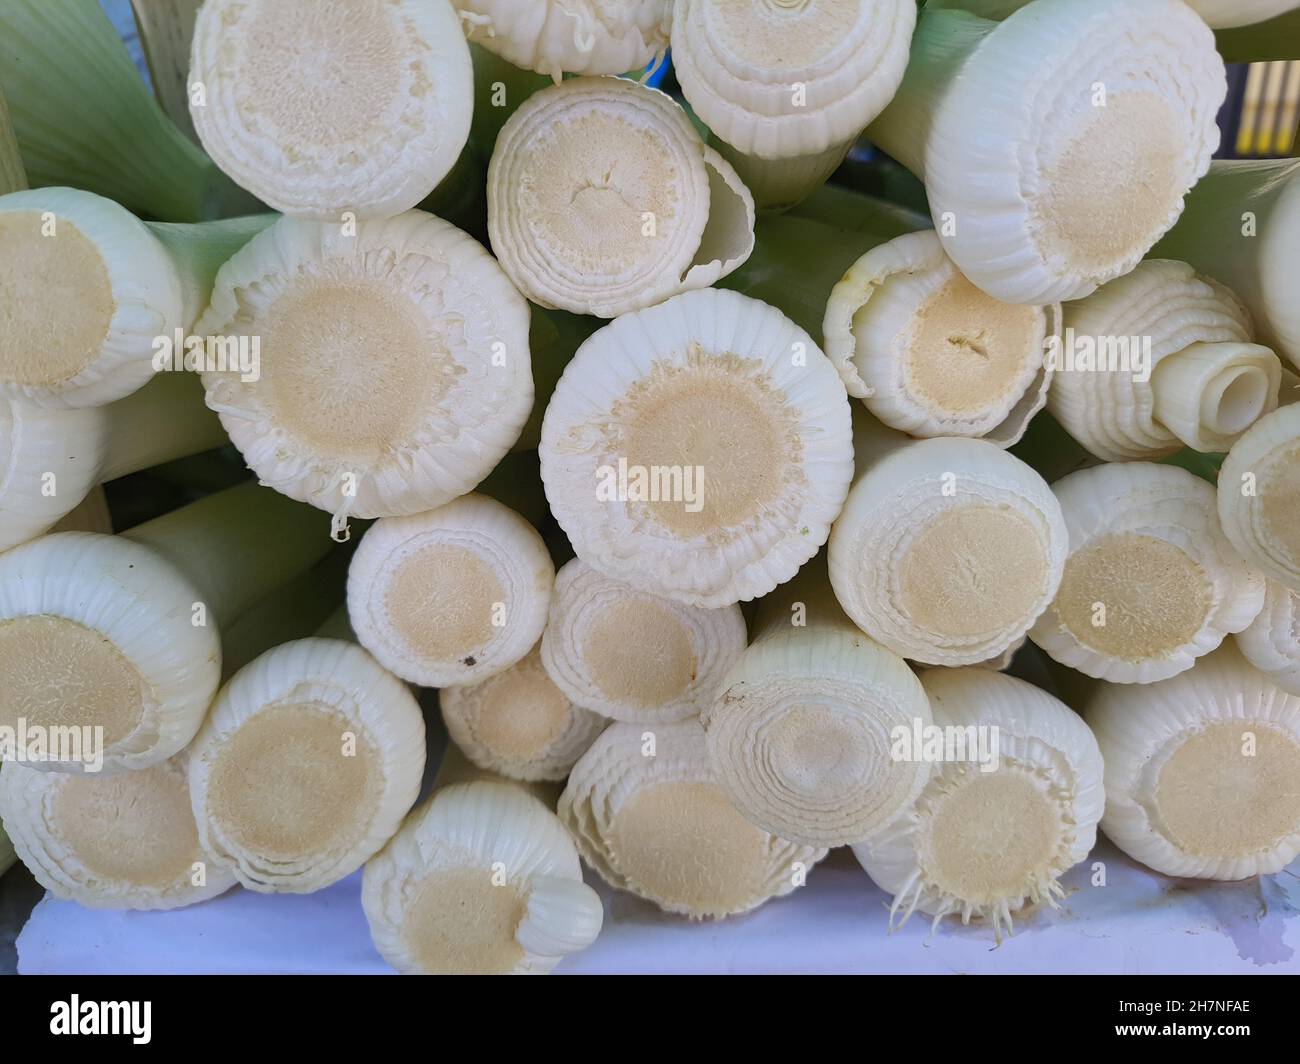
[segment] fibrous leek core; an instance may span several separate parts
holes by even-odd
[[[594,682],[608,698],[648,707],[660,706],[683,696],[697,675],[698,661],[690,631],[678,614],[643,597],[613,601],[593,620],[583,648],[583,656]]]
[[[205,861],[199,844],[185,778],[165,764],[109,777],[69,776],[61,782],[53,801],[52,819],[62,843],[93,876],[118,884],[157,889],[166,888],[191,877],[195,863]]]
[[[501,629],[492,623],[499,603],[508,621],[510,605],[498,575],[479,553],[454,544],[436,543],[415,549],[396,566],[387,581],[384,598],[389,620],[398,637],[414,654],[444,662],[467,661],[481,652]]]
[[[270,418],[317,453],[374,462],[416,438],[432,405],[440,401],[462,369],[455,362],[436,331],[412,303],[385,284],[323,281],[294,287],[271,307],[261,328],[266,357],[261,358],[262,392]]]
[[[721,915],[750,906],[752,898],[763,894],[769,869],[770,835],[745,820],[719,787],[708,783],[666,782],[645,787],[633,794],[616,813],[607,838],[615,866],[628,881],[637,885],[637,892],[664,904],[695,913]]]
[[[920,399],[952,417],[980,417],[995,409],[1009,409],[1024,392],[1042,363],[1042,311],[1034,306],[1000,303],[982,292],[954,270],[951,277],[923,300],[905,350],[903,364],[908,388]],[[891,278],[859,314],[868,312],[895,279]]]
[[[0,212],[0,291],[5,299],[0,319],[0,377],[23,385],[53,386],[76,377],[95,360],[105,342],[117,308],[105,262],[96,245],[66,218],[53,219],[54,232],[46,233],[41,211]]]
[[[37,615],[20,617],[0,622],[0,723],[15,728],[19,719],[26,720],[28,727],[102,727],[105,749],[129,736],[140,724],[151,689],[137,668],[102,633],[62,617]]]
[[[373,816],[381,783],[375,771],[375,753],[369,742],[345,717],[321,705],[292,703],[265,709],[242,724],[222,746],[211,772],[207,804],[209,816],[229,843],[258,855],[264,861],[291,862],[315,858],[323,851],[348,850]]]
[[[525,670],[516,667],[484,682],[484,692],[475,723],[478,739],[492,751],[504,757],[526,761],[543,755],[570,728],[571,708],[569,701],[540,668]]]
[[[1300,744],[1293,734],[1268,723],[1240,720],[1212,723],[1186,736],[1160,768],[1154,791],[1145,803],[1153,826],[1185,853],[1221,859],[1243,858],[1273,849],[1300,830]]]
[[[1161,97],[1145,92],[1111,93],[1104,106],[1098,106],[1057,157],[1047,148],[1043,191],[1031,201],[1032,216],[1039,233],[1040,247],[1045,256],[1066,260],[1077,271],[1109,278],[1116,262],[1143,255],[1170,224],[1172,204],[1177,204],[1183,192],[1180,161],[1185,149],[1179,144],[1177,118]]]
[[[929,788],[919,803],[920,821],[917,837],[918,864],[929,889],[953,900],[953,910],[1000,909],[1026,898],[1038,901],[1050,895],[1055,878],[1072,864],[1068,856],[1070,815],[1068,807],[1038,774],[1011,767],[987,774],[972,768]]]
[[[277,1],[256,5],[245,34],[257,44],[258,61],[243,63],[231,83],[239,111],[247,123],[262,128],[266,136],[280,146],[290,164],[323,148],[331,149],[365,142],[389,121],[396,91],[403,87],[407,46],[399,39],[397,23],[383,16],[384,0],[355,0],[345,5]],[[417,79],[406,90],[413,96],[423,96],[432,88],[416,63],[410,66]]]
[[[1270,546],[1290,567],[1300,567],[1300,443],[1280,450],[1269,458],[1258,475],[1257,493],[1260,498],[1261,515]]]
[[[1140,661],[1163,657],[1192,642],[1207,622],[1214,603],[1214,589],[1202,565],[1176,545],[1157,537],[1130,532],[1101,536],[1089,546],[1075,552],[1068,558],[1055,606],[1061,622],[1079,642],[1095,651],[1128,661]]]
[[[651,517],[673,535],[683,538],[704,535],[729,538],[760,517],[764,508],[805,480],[801,467],[803,450],[795,418],[787,411],[785,397],[753,362],[727,353],[707,354],[693,344],[690,358],[682,365],[656,364],[649,375],[636,382],[612,411],[613,438],[609,443],[614,454],[626,455],[628,464],[648,470],[681,468],[684,474],[702,471],[702,479],[695,479],[702,504],[695,513],[687,509],[689,500],[640,503]]]
[[[705,16],[716,50],[736,62],[766,69],[772,67],[802,69],[814,66],[827,58],[854,28],[859,18],[859,4],[817,2],[818,18],[804,18],[807,0],[768,0],[757,5],[750,0],[715,0],[707,6]]]
[[[1040,530],[1022,514],[1005,506],[970,504],[946,508],[929,520],[910,543],[899,567],[902,607],[915,625],[948,638],[979,636],[1016,624],[1020,618],[1031,616],[1049,581],[1049,562]]]
[[[406,907],[400,931],[408,950],[427,974],[506,974],[512,972],[525,957],[514,935],[526,913],[526,899],[513,882],[496,883],[492,869],[464,867],[435,872],[413,888],[413,899]]]

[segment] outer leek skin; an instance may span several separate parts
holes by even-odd
[[[0,87],[6,95],[28,177],[33,186],[70,185],[114,199],[135,213],[170,221],[196,221],[252,206],[256,202],[236,187],[167,117],[145,87],[111,23],[95,0],[6,0],[0,7]]]

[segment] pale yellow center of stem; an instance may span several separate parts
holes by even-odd
[[[917,839],[917,859],[930,886],[941,894],[978,907],[1016,901],[1031,894],[1064,869],[1057,867],[1066,839],[1068,812],[1044,790],[1042,783],[1024,772],[1006,768],[990,773],[969,769],[923,797],[924,807]]]
[[[1167,838],[1183,852],[1228,860],[1271,850],[1282,841],[1300,831],[1300,741],[1268,722],[1226,721],[1207,726],[1187,737],[1161,768],[1154,797],[1154,816]]]
[[[0,724],[16,728],[18,719],[25,719],[29,727],[103,727],[103,744],[106,749],[130,735],[141,722],[149,684],[132,663],[100,632],[64,618],[40,615],[0,621]]]
[[[1179,547],[1153,536],[1126,532],[1101,536],[1069,556],[1054,608],[1062,624],[1084,647],[1124,661],[1136,662],[1163,658],[1192,641],[1206,622],[1213,604],[1213,588],[1203,568]]]
[[[53,804],[52,818],[59,840],[93,875],[115,883],[148,888],[163,888],[188,882],[196,862],[206,861],[200,849],[185,777],[163,765],[106,777],[95,775],[71,776],[60,782]]]
[[[51,231],[37,211],[0,212],[0,379],[31,386],[54,386],[77,376],[96,359],[108,336],[116,307],[108,272],[98,248],[67,218],[56,218]]]
[[[467,867],[434,872],[415,888],[413,900],[404,909],[401,937],[420,968],[428,974],[506,974],[512,971],[525,955],[514,936],[526,913],[526,899],[514,883],[494,884],[492,869]]]
[[[248,57],[231,80],[242,116],[254,116],[275,130],[275,141],[291,163],[323,149],[345,147],[360,140],[371,140],[392,106],[394,93],[404,82],[404,65],[416,59],[388,12],[394,5],[377,0],[351,0],[345,5],[320,4],[317,0],[268,0],[254,5],[255,15],[246,27]]]
[[[402,445],[410,443],[460,371],[435,328],[421,316],[415,304],[390,287],[370,282],[304,284],[278,299],[259,326],[248,330],[262,335],[259,382],[248,385],[265,404],[268,419],[319,454],[362,460],[383,458]]]
[[[762,896],[769,873],[768,855],[769,835],[745,820],[719,787],[706,783],[666,782],[649,785],[629,797],[615,815],[607,837],[615,867],[642,893],[662,904],[684,908],[697,915],[719,915],[747,906]]]
[[[446,663],[458,661],[469,667],[500,629],[492,624],[496,605],[501,604],[508,620],[509,602],[497,573],[479,553],[458,545],[434,544],[421,549],[402,560],[387,578],[383,595],[390,622],[411,651],[423,658]]]
[[[348,849],[360,837],[376,807],[380,771],[367,736],[352,722],[325,707],[298,703],[269,707],[246,721],[221,747],[210,775],[207,812],[236,846],[267,861],[301,861]]]
[[[685,366],[657,366],[651,374],[635,384],[613,412],[622,425],[621,439],[613,442],[616,452],[626,456],[630,473],[635,467],[653,473],[679,469],[684,497],[687,471],[693,471],[697,512],[690,512],[687,499],[642,503],[655,520],[682,539],[707,534],[724,541],[739,534],[736,529],[760,517],[764,509],[804,480],[801,464],[804,449],[785,398],[751,362],[732,355],[708,356],[697,350]]]
[[[545,754],[555,742],[566,733],[572,718],[572,708],[568,700],[540,667],[510,669],[488,680],[481,691],[475,733],[480,742],[501,757],[519,761],[527,761]]]
[[[947,417],[978,417],[994,409],[1012,405],[1022,389],[1031,362],[1042,362],[1043,350],[1037,343],[1041,308],[998,302],[958,274],[925,299],[916,316],[905,357],[904,370],[909,390],[926,404]]]
[[[899,567],[902,609],[919,629],[942,637],[963,638],[991,634],[1031,621],[1046,587],[1048,562],[1041,531],[1023,514],[1004,506],[971,503],[945,508],[920,529],[902,557]]]
[[[1104,274],[1122,260],[1145,253],[1166,226],[1184,190],[1180,183],[1179,160],[1184,150],[1178,139],[1179,124],[1163,97],[1147,92],[1110,93],[1105,106],[1096,106],[1045,175],[1045,187],[1031,206],[1042,255],[1062,258],[1070,267],[1086,274]]]
[[[644,707],[659,706],[681,697],[696,679],[698,663],[688,628],[673,610],[642,597],[611,602],[602,609],[587,631],[582,650],[585,664],[593,681],[607,698]]]
[[[708,23],[716,36],[714,46],[743,62],[768,70],[795,71],[817,64],[839,45],[854,27],[861,5],[860,0],[766,0],[758,5],[751,0],[715,0],[705,9]]]

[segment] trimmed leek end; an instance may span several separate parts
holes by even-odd
[[[156,765],[184,748],[197,732],[219,683],[221,652],[215,624],[192,625],[193,606],[204,601],[199,589],[172,564],[148,548],[121,537],[62,532],[35,540],[0,555],[0,690],[5,692],[0,722],[12,728],[63,725],[84,729],[103,728],[102,770],[104,774]],[[83,750],[82,760],[30,760],[31,767],[64,773],[96,770],[93,756]]]
[[[335,639],[309,638],[282,644],[246,666],[222,689],[190,751],[190,791],[201,845],[227,866],[242,885],[260,892],[308,893],[328,886],[358,869],[394,835],[419,794],[425,759],[425,730],[420,708],[410,691],[356,644]]]
[[[1185,194],[1207,169],[1220,140],[1215,116],[1226,95],[1225,69],[1208,26],[1179,0],[1038,0],[996,24],[960,11],[926,9],[920,17],[906,74],[897,95],[867,132],[876,143],[924,177],[936,226],[949,256],[972,283],[1003,301],[1040,305],[1085,297],[1098,286],[1131,270],[1178,217]],[[1051,77],[1025,79],[1023,67],[1027,54]]]
[[[543,422],[540,452],[542,476],[553,512],[581,559],[613,579],[695,606],[714,608],[761,596],[788,579],[820,549],[841,509],[852,475],[851,421],[847,397],[833,367],[806,333],[772,307],[730,291],[708,290],[683,294],[659,306],[622,317],[595,333],[578,351],[559,382]]]
[[[1049,409],[1071,436],[1096,456],[1108,461],[1154,460],[1172,454],[1184,444],[1203,451],[1223,451],[1259,416],[1277,407],[1282,364],[1270,350],[1253,344],[1250,314],[1232,291],[1180,261],[1149,259],[1088,297],[1065,308],[1066,344],[1051,354],[1056,370],[1048,400]]]
[[[468,39],[522,68],[552,77],[557,84],[564,73],[583,75],[621,74],[645,67],[663,56],[668,47],[671,21],[671,0],[634,0],[611,5],[597,0],[545,0],[541,5],[529,0],[453,0]]]
[[[386,218],[410,209],[426,197],[453,167],[469,135],[473,97],[472,62],[455,12],[447,0],[357,0],[342,7],[305,0],[208,0],[198,14],[192,47],[190,108],[196,131],[209,155],[240,185],[285,214],[339,222],[348,211],[361,218]]]
[[[476,683],[501,672],[525,657],[543,633],[555,577],[554,565],[538,532],[513,510],[486,496],[471,493],[427,514],[377,521],[366,533],[351,562],[348,580],[348,612],[359,642],[393,673],[420,686],[439,687]]]
[[[0,773],[0,816],[21,860],[41,885],[54,895],[92,909],[162,910],[193,904],[219,895],[235,884],[235,877],[201,846],[191,808],[184,755],[140,771],[102,778],[41,772],[10,763]]]
[[[1300,853],[1300,700],[1281,690],[1249,665],[1230,642],[1179,676],[1138,688],[1105,684],[1097,691],[1084,714],[1099,742],[1105,764],[1106,812],[1101,825],[1108,838],[1132,858],[1166,875],[1219,880],[1237,880],[1280,871]]]
[[[760,606],[761,632],[729,674],[716,701],[703,714],[709,757],[720,782],[746,819],[775,835],[803,845],[831,847],[864,840],[892,821],[915,800],[930,771],[926,762],[898,760],[891,756],[893,730],[931,723],[930,707],[920,683],[903,660],[860,633],[841,612],[821,574],[816,587],[807,587],[802,573]]]
[[[94,407],[125,396],[142,387],[153,375],[154,340],[182,326],[183,294],[177,271],[163,247],[131,213],[106,198],[74,189],[49,188],[11,193],[0,200],[0,395],[48,407]]]
[[[643,726],[620,722],[609,726],[574,767],[557,809],[586,862],[611,886],[640,896],[666,911],[698,919],[723,917],[750,911],[772,898],[792,893],[827,850],[799,845],[773,836],[745,819],[718,783],[707,756],[703,729],[698,721],[680,721],[645,730]]]
[[[707,287],[741,265],[754,247],[754,203],[732,167],[704,142],[681,107],[666,94],[622,78],[573,78],[533,94],[515,111],[498,136],[487,175],[490,243],[502,266],[527,297],[543,307],[608,318],[659,303],[679,292]]]
[[[1234,636],[1238,647],[1250,663],[1281,689],[1293,695],[1300,696],[1300,592],[1269,581],[1263,609],[1252,624]]]
[[[1092,677],[1122,684],[1148,684],[1191,669],[1196,659],[1219,647],[1226,635],[1244,630],[1263,608],[1265,580],[1241,560],[1218,526],[1213,487],[1183,468],[1147,463],[1106,464],[1070,474],[1053,485],[1069,530],[1070,553],[1056,600],[1031,631],[1030,638],[1053,659]]]
[[[826,152],[836,145],[845,148],[886,105],[902,80],[917,14],[913,0],[857,0],[835,4],[765,0],[759,3],[677,0],[673,10],[672,62],[686,99],[706,126],[740,154],[763,160],[784,160]]]
[[[361,897],[374,944],[385,960],[400,972],[412,974],[546,974],[568,955],[586,948],[595,940],[604,918],[599,896],[583,883],[576,847],[553,812],[517,784],[479,781],[443,787],[409,817],[388,845],[366,864]]]
[[[897,237],[870,250],[851,267],[829,295],[823,327],[827,355],[837,367],[851,396],[862,398],[875,417],[887,425],[917,437],[954,436],[981,437],[1008,447],[1020,439],[1032,418],[1045,405],[1053,373],[1044,356],[1049,340],[1060,338],[1060,305],[1032,306],[999,302],[970,283],[949,259],[937,234],[929,230]]]
[[[575,557],[559,571],[541,649],[542,664],[558,688],[575,703],[607,718],[645,724],[695,718],[712,702],[729,670],[746,648],[746,626],[738,604],[708,610],[664,598],[612,580]]]
[[[1226,537],[1252,567],[1291,590],[1300,591],[1300,404],[1292,403],[1261,419],[1233,446],[1221,468],[1218,483],[1218,514]]]
[[[1294,367],[1300,367],[1300,302],[1294,297],[1294,252],[1300,241],[1300,159],[1270,160],[1216,160],[1205,177],[1192,191],[1180,222],[1156,247],[1158,255],[1190,262],[1199,271],[1231,287],[1249,309],[1256,325],[1258,341],[1288,358]]]
[[[349,515],[367,518],[422,513],[465,493],[479,483],[516,442],[534,401],[528,342],[529,307],[482,246],[452,225],[414,210],[393,219],[359,223],[355,229],[285,217],[252,240],[219,271],[210,307],[195,327],[198,334],[260,340],[260,376],[237,371],[203,373],[209,403],[260,480],[284,494],[335,514],[335,535],[342,535]]]
[[[514,665],[477,684],[444,688],[439,695],[442,716],[452,740],[476,766],[507,778],[528,781],[561,781],[608,723],[606,718],[575,705],[553,682],[543,666],[539,647]]]
[[[1034,470],[994,444],[981,440],[946,438],[912,442],[892,449],[861,473],[830,536],[829,575],[840,605],[865,633],[900,656],[933,665],[973,665],[999,655],[1028,631],[1056,594],[1069,545],[1057,498]]]
[[[959,915],[964,925],[975,919],[991,923],[997,941],[1012,930],[1013,914],[1044,903],[1055,909],[1065,893],[1058,879],[1091,852],[1105,801],[1102,755],[1088,726],[1063,703],[1025,681],[979,668],[927,671],[921,675],[937,727],[961,729],[967,743],[965,759],[939,762],[914,806],[884,834],[852,849],[873,881],[893,896],[889,926],[900,926],[916,910],[933,917],[935,927],[947,915]],[[981,734],[988,739],[984,749],[979,749]]]

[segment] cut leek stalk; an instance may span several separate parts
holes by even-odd
[[[393,836],[418,796],[425,759],[425,730],[420,708],[409,690],[355,643],[331,638],[308,638],[285,643],[256,658],[224,686],[188,753],[190,792],[201,845],[229,868],[242,885],[260,892],[308,893],[328,886],[357,870]]]
[[[1181,675],[1142,687],[1102,684],[1084,713],[1096,736],[1105,762],[1106,810],[1101,825],[1108,838],[1132,858],[1166,875],[1218,880],[1237,880],[1278,872],[1300,853],[1300,729],[1300,698],[1281,690],[1249,665],[1230,641]]]
[[[1105,801],[1102,755],[1089,728],[1066,705],[1027,682],[982,668],[930,669],[921,675],[937,727],[960,729],[967,747],[935,765],[931,777],[913,807],[882,835],[852,849],[871,878],[892,896],[890,927],[901,925],[917,910],[933,917],[934,927],[947,915],[990,922],[997,940],[1013,930],[1012,915],[1045,903],[1055,910],[1065,894],[1059,877],[1090,854]]]
[[[1226,93],[1225,73],[1210,30],[1181,0],[1038,0],[997,23],[962,11],[925,9],[919,21],[906,74],[893,101],[868,129],[869,138],[925,180],[936,228],[949,256],[970,282],[1002,301],[1041,305],[1086,296],[1099,285],[1129,271],[1178,217],[1184,195],[1206,170],[1220,137],[1214,120]],[[1029,54],[1040,76],[1026,77],[1023,58]]]
[[[1069,555],[1056,599],[1030,632],[1030,638],[1053,659],[1092,677],[1125,684],[1148,684],[1189,670],[1198,658],[1217,648],[1227,635],[1243,630],[1255,619],[1264,603],[1265,580],[1242,561],[1218,525],[1213,487],[1186,470],[1166,465],[1135,462],[1104,465],[1070,474],[1053,485],[1069,531]]]
[[[197,18],[192,48],[190,110],[197,133],[208,152],[237,183],[285,214],[335,222],[398,215],[423,200],[453,167],[469,135],[473,100],[472,64],[455,12],[447,0],[355,0],[343,6],[306,0],[207,0]]]
[[[1278,406],[1282,364],[1270,349],[1252,342],[1251,316],[1233,292],[1182,262],[1149,258],[1123,277],[1110,282],[1085,299],[1066,306],[1064,344],[1048,355],[1057,365],[1048,400],[1049,409],[1069,433],[1090,452],[1107,461],[1154,460],[1172,454],[1185,445],[1201,452],[1223,453],[1258,419]]]
[[[715,698],[727,674],[746,646],[745,621],[737,604],[708,610],[661,597],[610,579],[575,557],[558,572],[540,657],[553,682],[575,703],[607,718],[645,724],[697,717]]]
[[[681,107],[666,94],[619,77],[570,79],[531,95],[509,118],[497,139],[488,172],[488,225],[493,251],[521,291],[540,306],[608,318],[658,303],[677,293],[709,286],[741,264],[753,248],[754,208],[752,198],[729,164],[704,143]]]
[[[586,948],[595,940],[604,919],[600,897],[583,882],[577,850],[554,812],[518,784],[480,779],[438,787],[428,801],[411,813],[394,838],[366,865],[361,898],[374,944],[385,960],[400,972],[412,974],[547,974],[566,956]]]
[[[710,760],[720,783],[746,819],[777,836],[808,846],[836,846],[863,840],[897,818],[916,799],[929,774],[929,765],[920,760],[903,760],[893,757],[893,732],[928,726],[932,718],[924,689],[903,660],[868,638],[843,614],[830,589],[823,560],[813,560],[796,577],[760,602],[755,639],[727,676],[717,697],[702,715]]]
[[[1292,590],[1300,591],[1300,405],[1293,403],[1260,420],[1235,444],[1222,465],[1218,482],[1218,514],[1224,533],[1249,566]]]
[[[579,557],[605,575],[651,593],[710,609],[761,596],[791,577],[819,549],[841,507],[852,473],[851,411],[836,372],[811,338],[774,308],[730,291],[688,292],[653,308],[622,316],[590,337],[567,367],[545,414],[540,450],[542,476],[552,509]]]
[[[608,727],[573,768],[557,813],[577,844],[582,857],[610,886],[639,895],[666,911],[697,919],[718,918],[747,912],[802,885],[813,865],[826,855],[826,849],[799,845],[776,837],[745,820],[718,782],[706,752],[704,733],[699,721],[687,720],[653,727],[617,722]]]
[[[1234,636],[1237,645],[1250,664],[1280,688],[1292,695],[1300,696],[1300,592],[1269,581],[1263,609],[1252,624]]]

